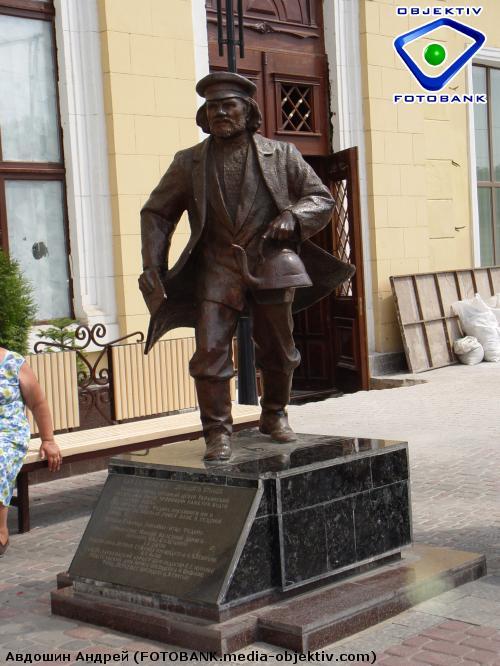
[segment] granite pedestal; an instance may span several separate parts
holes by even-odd
[[[261,637],[279,644],[302,650],[305,641],[297,641],[297,627],[288,632],[269,628],[269,619],[274,617],[273,604],[301,602],[318,594],[326,595],[315,608],[320,615],[326,606],[334,609],[340,579],[385,566],[399,567],[400,552],[411,544],[411,535],[407,443],[302,434],[294,444],[275,444],[253,429],[235,435],[235,452],[230,462],[210,465],[202,462],[204,441],[186,442],[112,458],[108,479],[68,572],[72,586],[52,594],[52,612],[196,649],[233,650]],[[291,643],[283,638],[286,633],[296,637]],[[326,631],[326,643],[332,638]]]

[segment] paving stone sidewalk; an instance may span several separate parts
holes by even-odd
[[[293,427],[302,432],[409,440],[414,536],[417,541],[487,554],[488,576],[418,605],[384,623],[325,648],[325,652],[349,663],[366,663],[362,656],[374,652],[379,663],[390,665],[422,664],[439,665],[500,663],[500,365],[484,363],[473,367],[455,366],[419,375],[418,380],[427,379],[428,383],[408,387],[360,393],[289,409]],[[14,509],[10,512],[11,547],[0,561],[0,664],[15,663],[7,660],[8,653],[39,655],[70,654],[74,663],[84,663],[84,655],[120,655],[124,649],[131,658],[136,649],[151,655],[141,663],[157,663],[154,652],[177,649],[50,615],[49,592],[53,588],[56,574],[68,567],[107,474],[103,471],[32,487],[32,532],[16,535]],[[253,650],[275,662],[284,651],[265,644],[255,644],[241,652],[249,654]]]

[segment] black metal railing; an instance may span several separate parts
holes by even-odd
[[[144,342],[144,335],[140,330],[104,343],[107,331],[103,324],[98,323],[90,328],[85,325],[79,325],[74,331],[74,339],[69,343],[61,343],[45,340],[38,341],[34,346],[34,352],[37,354],[56,349],[75,352],[77,357],[77,368],[78,398],[80,414],[80,429],[87,429],[116,423],[113,401],[113,377],[111,357],[111,348],[118,343],[135,338],[133,342],[139,343]],[[91,362],[88,357],[88,353],[97,352],[97,357]],[[93,344],[93,350],[88,348]]]

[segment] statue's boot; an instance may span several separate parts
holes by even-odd
[[[229,380],[215,381],[195,379],[195,383],[200,410],[200,414],[206,446],[206,450],[203,460],[212,462],[228,460],[231,456],[231,444],[232,424],[231,405],[230,384]]]
[[[288,374],[282,373],[273,373],[262,371],[263,393],[261,399],[262,414],[260,418],[259,429],[261,433],[271,436],[274,441],[283,442],[291,442],[298,439],[288,423],[288,418],[286,410],[286,406],[289,402],[293,373]]]

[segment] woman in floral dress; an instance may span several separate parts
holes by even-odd
[[[25,403],[32,412],[37,423],[41,438],[40,455],[42,459],[47,459],[49,470],[58,471],[61,464],[61,452],[53,437],[52,421],[47,401],[34,373],[21,355],[0,347],[0,557],[6,551],[9,541],[9,535],[7,525],[7,514],[17,477],[28,449],[30,430],[24,411]]]

